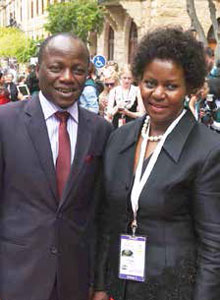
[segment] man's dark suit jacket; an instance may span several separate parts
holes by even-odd
[[[57,196],[55,171],[49,139],[43,114],[38,96],[30,100],[25,100],[0,107],[0,300],[48,300],[57,275],[57,287],[60,300],[87,300],[90,281],[91,262],[90,247],[90,239],[92,239],[93,217],[96,201],[95,194],[102,165],[102,156],[105,144],[112,127],[102,118],[79,107],[79,122],[77,142],[75,156],[68,182],[60,203]]]
[[[106,200],[101,214],[100,225],[102,236],[100,233],[100,252],[97,263],[96,290],[108,290],[115,300],[219,300],[220,296],[220,142],[219,135],[214,133],[203,125],[196,122],[192,114],[188,111],[173,131],[167,138],[152,172],[140,196],[139,203],[137,235],[143,235],[149,237],[146,252],[146,282],[142,283],[122,280],[118,279],[119,257],[119,234],[127,233],[132,217],[130,201],[130,194],[133,177],[133,168],[136,145],[143,123],[144,118],[142,118],[123,126],[112,134],[108,142],[106,149],[104,174],[105,178]]]

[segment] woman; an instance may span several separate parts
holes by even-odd
[[[109,94],[112,89],[119,84],[119,80],[118,75],[115,71],[110,71],[107,68],[103,74],[103,78],[104,88],[103,92],[99,95],[99,114],[108,119],[107,116],[107,108],[108,104]]]
[[[128,124],[113,132],[106,147],[104,176],[105,182],[105,195],[99,221],[99,235],[95,281],[95,294],[93,300],[106,300],[110,297],[117,300],[220,300],[220,141],[218,135],[196,121],[190,110],[184,111],[184,98],[198,89],[204,84],[206,71],[203,46],[193,38],[191,34],[175,27],[158,28],[144,36],[137,49],[132,68],[134,77],[138,80],[145,108],[148,115]]]
[[[3,73],[0,72],[0,105],[6,104],[6,103],[10,102],[10,95],[8,91],[4,86],[4,78]]]
[[[133,78],[130,68],[127,64],[120,72],[120,78],[121,84],[110,91],[109,95],[108,106],[107,110],[108,118],[113,124],[115,128],[119,127],[132,120],[143,115],[144,111],[143,103],[141,98],[139,88],[132,84]]]

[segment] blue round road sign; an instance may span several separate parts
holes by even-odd
[[[96,55],[93,59],[93,62],[96,68],[101,68],[105,66],[106,62],[106,60],[104,56],[100,55]]]

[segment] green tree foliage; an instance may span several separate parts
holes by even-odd
[[[6,58],[12,57],[17,59],[18,63],[24,63],[29,61],[31,56],[35,56],[37,49],[37,41],[35,41],[25,36],[25,34],[20,30],[16,28],[10,28],[0,27],[0,57],[8,57]]]
[[[63,32],[72,32],[81,38],[85,41],[87,41],[89,31],[90,32],[95,32],[99,33],[102,31],[104,20],[104,8],[98,5],[96,0],[74,0],[69,2],[64,2],[49,6],[48,11],[48,21],[44,28],[52,34]]]

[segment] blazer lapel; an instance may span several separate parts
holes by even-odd
[[[52,192],[55,198],[57,198],[56,185],[56,179],[55,170],[53,162],[52,153],[48,135],[46,125],[43,114],[40,104],[38,96],[37,96],[32,99],[28,101],[25,110],[25,123],[31,139],[34,145],[35,150],[39,158],[40,163],[45,174]]]
[[[79,174],[83,167],[85,159],[88,153],[90,147],[91,141],[91,128],[92,124],[90,118],[88,118],[86,112],[79,107],[79,121],[76,147],[74,160],[71,167],[71,170],[63,196],[60,202],[60,206],[64,203],[66,198],[67,198],[73,187],[77,185],[77,181],[79,177]]]
[[[126,132],[127,135],[125,140],[121,146],[119,152],[120,156],[121,155],[124,162],[123,167],[123,178],[121,179],[125,185],[126,189],[129,191],[131,187],[133,180],[133,175],[134,161],[136,146],[143,123],[146,116],[137,119],[133,124],[134,124],[134,128]]]
[[[171,133],[167,138],[163,146],[164,150],[169,154],[172,159],[176,162],[178,161],[182,151],[185,143],[188,137],[188,136],[196,123],[196,121],[193,115],[192,115],[191,111],[188,110],[185,114]]]

